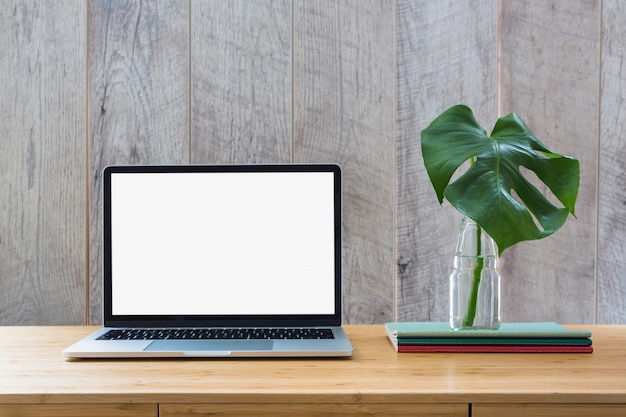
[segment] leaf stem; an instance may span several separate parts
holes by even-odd
[[[470,327],[474,325],[477,309],[478,293],[480,286],[482,273],[484,266],[484,259],[482,255],[482,228],[476,223],[476,264],[473,271],[473,276],[472,285],[468,299],[466,312],[464,316],[463,325],[465,327]]]

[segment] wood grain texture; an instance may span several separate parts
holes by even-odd
[[[472,408],[472,417],[498,417],[502,416],[513,417],[523,417],[527,416],[542,417],[584,417],[592,415],[595,417],[616,417],[623,416],[626,412],[626,404],[579,404],[574,406],[563,404],[518,404],[514,405],[500,404],[475,404]]]
[[[561,230],[544,240],[522,243],[506,251],[503,256],[503,320],[508,321],[554,321],[564,323],[595,323],[597,205],[596,201],[599,111],[600,9],[599,2],[554,0],[546,2],[521,1],[501,3],[501,51],[500,112],[503,116],[515,110],[542,142],[555,151],[579,158],[581,166],[581,180],[576,208],[577,219],[570,218]]]
[[[281,411],[283,406],[306,409],[318,405],[325,412],[328,404],[336,404],[348,410],[380,410],[379,405],[387,405],[390,409],[412,405],[417,410],[434,404],[455,406],[473,404],[556,404],[574,407],[583,404],[626,404],[626,357],[624,353],[626,326],[567,326],[573,329],[585,329],[592,332],[594,350],[593,354],[499,354],[397,353],[390,343],[382,325],[345,325],[346,333],[355,348],[353,358],[295,358],[280,360],[223,360],[66,360],[60,351],[96,329],[87,326],[39,327],[0,326],[0,376],[0,404],[12,405],[27,404],[149,404],[202,404],[206,411],[212,404],[226,404],[233,411],[255,404],[274,405]]]
[[[12,405],[0,404],[0,417],[28,416],[29,417],[109,417],[113,416],[118,417],[158,417],[158,406],[155,404],[144,405],[146,404],[26,404]]]
[[[440,206],[423,165],[420,144],[420,132],[442,111],[456,103],[465,103],[473,108],[479,121],[489,127],[496,120],[497,99],[497,47],[498,3],[494,1],[485,2],[457,1],[418,2],[400,0],[398,4],[397,139],[397,291],[397,320],[430,321],[448,321],[448,278],[451,271],[457,232],[460,228],[461,215],[447,202]]]
[[[181,1],[153,1],[147,2],[94,0],[89,2],[89,77],[90,106],[89,169],[89,218],[90,323],[100,323],[102,319],[101,290],[102,283],[101,234],[102,222],[101,171],[108,164],[176,164],[189,162],[189,4]]]
[[[600,127],[600,153],[598,219],[598,323],[626,323],[626,235],[626,138],[626,115],[624,109],[626,101],[626,69],[624,65],[626,58],[626,40],[623,35],[623,29],[626,24],[626,8],[623,2],[616,0],[607,0],[602,3],[603,7],[602,18],[603,23],[601,104]]]
[[[626,323],[626,255],[624,119],[624,7],[619,0],[551,0],[546,2],[370,0],[364,1],[274,0],[52,1],[8,0],[0,10],[0,236],[0,324],[70,324],[101,321],[101,229],[100,172],[105,165],[128,163],[190,163],[336,162],[343,166],[345,182],[344,234],[345,318],[350,323],[376,323],[389,320],[447,320],[447,283],[460,217],[448,203],[440,207],[423,168],[418,134],[442,110],[461,101],[471,106],[488,131],[498,116],[515,110],[547,146],[581,159],[582,179],[576,215],[557,234],[541,241],[522,243],[505,252],[502,260],[504,321],[551,320],[562,322]]]
[[[468,404],[462,404],[341,404],[300,404],[287,403],[283,404],[171,404],[164,404],[159,407],[159,417],[197,417],[201,416],[222,417],[315,417],[319,416],[332,417],[350,417],[359,416],[382,417],[464,417],[468,417]]]
[[[287,0],[242,0],[230,1],[213,0],[192,2],[191,32],[192,158],[193,163],[280,163],[291,162],[292,152],[291,51],[292,19],[291,2]]]
[[[63,1],[35,2],[18,0],[3,2],[0,13],[0,133],[0,325],[21,324],[85,324],[86,230],[85,180],[86,84],[85,70],[86,26],[84,1]]]
[[[294,1],[294,162],[336,162],[342,167],[344,182],[344,210],[343,214],[344,246],[343,276],[344,320],[353,323],[379,323],[393,319],[394,243],[394,160],[395,144],[394,140],[395,24],[395,1]]]

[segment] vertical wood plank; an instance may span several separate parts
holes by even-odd
[[[503,256],[503,314],[506,321],[555,321],[565,323],[591,323],[595,321],[596,222],[597,218],[596,200],[599,112],[600,2],[555,0],[544,2],[525,1],[501,2],[502,55],[501,106],[501,115],[514,111],[525,121],[540,140],[555,151],[579,157],[581,165],[581,181],[576,209],[577,219],[570,218],[556,234],[540,241],[524,242],[506,251]]]
[[[3,2],[0,12],[0,180],[0,325],[65,324],[85,324],[86,264],[85,174],[86,91],[85,60],[86,32],[85,3],[81,1],[57,1],[41,2],[17,0]]]
[[[192,75],[192,163],[275,163],[290,162],[292,157],[291,80],[291,2],[287,0],[239,0],[231,1],[212,0],[192,2],[192,45],[191,67]]]
[[[420,132],[441,112],[454,104],[463,103],[469,105],[474,111],[478,120],[489,129],[497,117],[497,42],[498,2],[453,1],[419,2],[400,0],[398,4],[397,51],[398,60],[397,83],[398,114],[397,119],[397,292],[397,320],[448,321],[448,279],[452,266],[456,235],[460,227],[461,215],[446,202],[440,207],[423,165],[420,143]]]
[[[626,86],[623,81],[626,77],[626,69],[623,64],[626,59],[626,40],[623,35],[623,29],[626,24],[626,7],[621,0],[604,0],[602,4],[602,19],[603,25],[601,90],[600,147],[599,193],[598,258],[598,322],[611,324],[626,323],[626,238],[626,151],[626,116],[624,110],[626,99]]]
[[[344,277],[343,292],[345,321],[355,323],[379,323],[393,319],[394,263],[394,209],[395,201],[394,178],[394,153],[395,1],[307,1],[294,1],[294,162],[324,162],[337,163],[343,167],[344,189],[344,263]]]
[[[189,162],[189,2],[172,0],[134,1],[121,1],[91,0],[89,4],[89,28],[90,124],[89,209],[90,247],[89,251],[90,269],[90,320],[93,325],[102,321],[102,269],[101,249],[102,230],[101,171],[108,164],[176,164]]]

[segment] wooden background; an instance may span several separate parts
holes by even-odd
[[[345,322],[376,323],[394,320],[447,320],[447,284],[460,216],[449,204],[438,205],[420,159],[419,133],[436,115],[453,104],[466,103],[473,108],[488,131],[498,117],[515,110],[548,147],[580,158],[582,179],[576,213],[556,235],[540,241],[522,243],[505,252],[500,265],[503,278],[503,313],[505,321],[557,321],[563,323],[626,323],[626,251],[626,152],[622,135],[626,127],[626,88],[623,61],[626,57],[626,7],[621,0],[586,1],[408,0],[191,0],[187,1],[1,0],[0,11],[0,325],[101,323],[100,172],[106,164],[332,162],[341,164],[345,174],[344,247]]]

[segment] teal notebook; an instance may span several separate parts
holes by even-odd
[[[526,346],[591,346],[592,342],[590,338],[574,338],[570,337],[562,338],[531,338],[521,337],[511,338],[507,337],[473,338],[457,338],[421,337],[423,338],[401,338],[397,340],[399,345],[421,345],[425,346],[430,345],[446,346],[457,345],[503,345]]]
[[[393,322],[384,324],[388,336],[393,339],[418,338],[530,338],[534,339],[545,338],[555,339],[572,338],[587,338],[591,337],[591,332],[587,330],[571,330],[553,322],[515,323],[502,323],[498,330],[452,330],[448,322]]]

